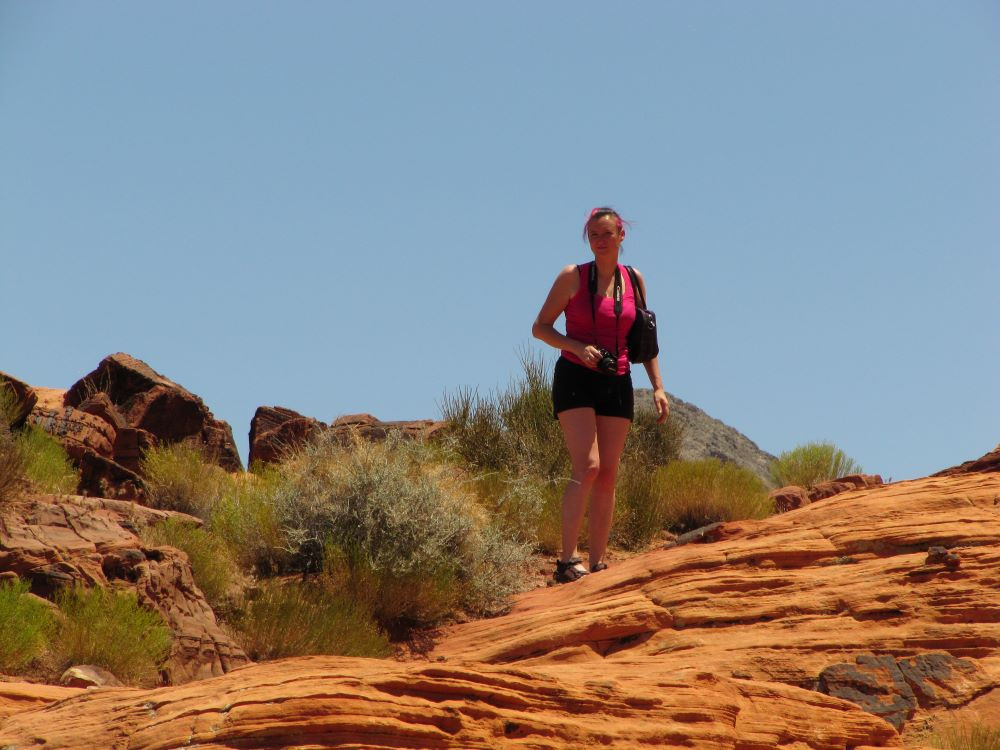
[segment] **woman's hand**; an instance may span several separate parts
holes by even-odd
[[[660,389],[654,390],[653,395],[654,402],[658,415],[657,423],[662,424],[667,418],[669,414],[669,401],[665,392],[661,387]]]
[[[601,355],[598,349],[593,345],[579,343],[574,352],[579,359],[588,367],[595,370],[601,359]]]

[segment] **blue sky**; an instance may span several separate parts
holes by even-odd
[[[357,411],[392,420],[437,417],[443,396],[465,386],[489,393],[517,376],[519,351],[548,353],[528,330],[559,268],[589,256],[579,230],[590,207],[611,203],[633,222],[623,259],[643,270],[661,327],[661,365],[668,391],[701,407],[776,454],[810,440],[832,440],[871,472],[898,479],[921,476],[983,454],[1000,442],[1000,339],[996,331],[1000,225],[1000,4],[994,2],[862,1],[570,2],[46,2],[0,0],[0,289],[6,324],[0,348],[0,369],[36,385],[66,388],[111,352],[128,351],[202,397],[217,416],[230,422],[245,459],[250,418],[259,405],[281,405],[327,421]]]

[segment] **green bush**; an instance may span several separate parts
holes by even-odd
[[[275,506],[275,497],[285,479],[279,466],[264,464],[245,474],[235,475],[210,512],[208,526],[212,533],[222,538],[234,552],[241,567],[265,576],[272,575],[288,566],[288,552],[284,549],[285,541]]]
[[[27,595],[30,586],[26,581],[18,581],[0,583],[0,670],[9,673],[15,673],[32,662],[44,652],[53,631],[54,617],[49,608],[42,602]]]
[[[40,428],[34,425],[26,425],[16,437],[17,445],[24,459],[25,475],[32,486],[38,491],[56,494],[69,494],[75,492],[79,481],[79,476],[62,444],[56,439]]]
[[[652,469],[640,462],[624,462],[619,470],[614,519],[611,532],[611,543],[629,550],[639,550],[645,548],[664,528],[666,514],[664,495],[659,491],[655,478],[657,469]]]
[[[5,423],[0,423],[0,509],[14,500],[22,489],[26,479],[25,474],[25,459],[14,437]]]
[[[169,654],[171,646],[171,634],[158,613],[141,607],[134,595],[100,588],[85,590],[75,586],[61,592],[56,601],[63,615],[57,636],[53,639],[52,654],[60,671],[77,664],[93,664],[107,669],[124,682],[131,684],[145,683],[155,680],[159,666]]]
[[[145,452],[141,461],[141,472],[145,478],[149,504],[156,508],[183,512],[204,519],[208,518],[212,509],[228,489],[232,481],[227,473],[219,467],[207,462],[200,447],[184,442],[150,448]]]
[[[172,546],[187,554],[195,581],[211,607],[217,610],[226,610],[238,595],[241,587],[242,577],[234,554],[224,539],[202,528],[178,518],[169,518],[142,530],[143,541],[150,546]]]
[[[771,476],[778,487],[795,485],[807,488],[820,482],[862,472],[862,468],[841,450],[831,443],[823,442],[810,442],[783,453],[770,465]]]
[[[389,652],[388,640],[362,605],[345,595],[333,593],[320,582],[281,581],[272,579],[262,583],[255,595],[247,600],[231,626],[235,638],[252,659],[262,660],[302,655],[321,654],[373,657],[386,656]]]
[[[676,461],[657,471],[653,481],[654,491],[662,502],[662,526],[679,534],[714,522],[767,517],[773,512],[773,503],[762,480],[751,471],[732,463],[724,463],[715,458],[696,461]]]
[[[948,750],[1000,750],[1000,726],[990,727],[981,722],[973,722],[969,723],[952,723],[936,729],[931,739],[931,746]]]
[[[328,432],[282,464],[287,478],[275,496],[275,507],[291,558],[298,569],[318,571],[323,568],[326,549],[341,550],[339,564],[349,569],[354,579],[372,578],[373,610],[385,628],[401,621],[427,623],[435,621],[456,605],[480,614],[501,610],[510,594],[518,589],[529,549],[510,534],[488,529],[489,523],[477,505],[463,473],[436,458],[432,447],[394,435],[377,444],[356,439],[346,447]],[[486,538],[502,538],[501,550],[486,543]],[[490,548],[491,559],[479,559]]]

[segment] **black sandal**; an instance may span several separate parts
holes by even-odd
[[[556,569],[553,575],[554,580],[559,583],[567,583],[576,581],[589,574],[587,572],[576,567],[578,565],[582,563],[582,559],[578,557],[574,557],[565,562],[558,560],[556,562]]]
[[[607,569],[609,567],[604,561],[593,564],[590,569],[590,572],[593,573],[599,572]]]

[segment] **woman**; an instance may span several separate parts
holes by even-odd
[[[554,577],[559,583],[576,581],[588,573],[577,553],[577,540],[589,498],[589,573],[607,569],[604,559],[611,526],[615,500],[615,483],[622,451],[633,416],[633,392],[625,337],[635,318],[634,295],[629,273],[618,262],[626,224],[613,208],[603,207],[591,210],[583,230],[594,256],[593,262],[567,266],[559,273],[532,327],[532,335],[563,352],[556,365],[553,383],[553,402],[571,460],[572,474],[564,492],[562,503],[562,547]],[[644,364],[654,391],[654,400],[660,424],[666,419],[670,408],[660,375],[657,358]],[[553,325],[563,312],[566,316],[566,336],[558,332]],[[637,278],[645,300],[645,281],[636,269]]]

